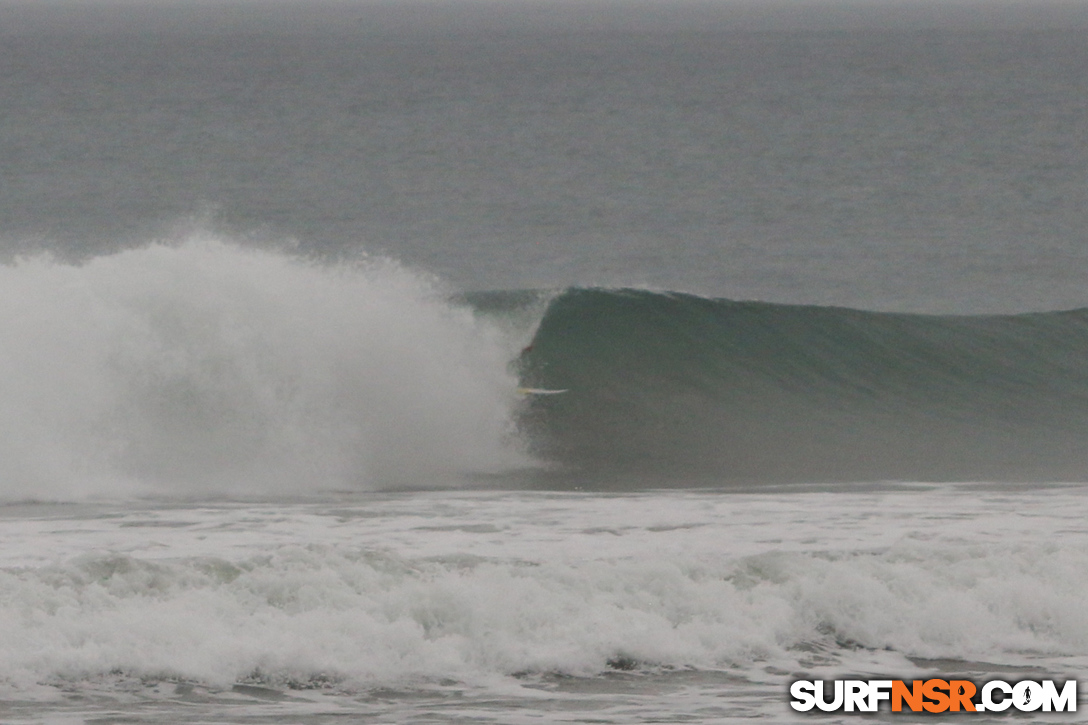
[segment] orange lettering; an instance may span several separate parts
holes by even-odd
[[[900,680],[897,680],[892,682],[891,699],[891,710],[894,712],[901,712],[904,699],[911,711],[918,712],[923,709],[922,688],[922,681],[914,680],[912,684],[912,690],[909,690],[904,682]]]
[[[924,682],[922,689],[922,694],[932,702],[925,702],[923,706],[926,711],[936,713],[943,712],[949,708],[949,700],[951,699],[940,690],[949,690],[949,682],[939,679],[931,679]]]
[[[954,712],[958,712],[962,703],[963,710],[973,712],[977,710],[971,700],[976,691],[976,687],[972,682],[965,680],[954,680],[949,682],[950,702],[950,710]]]

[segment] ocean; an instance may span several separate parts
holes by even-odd
[[[1085,680],[1088,669],[1088,11],[1085,2],[626,0],[162,0],[3,0],[0,4],[0,721],[7,723],[599,723],[856,722],[856,712],[795,712],[789,690],[795,679]],[[1076,721],[1076,714],[980,712],[974,721]],[[918,721],[884,707],[866,719]]]

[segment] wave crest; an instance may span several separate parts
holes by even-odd
[[[598,479],[611,477],[625,485],[645,474],[657,486],[666,471],[674,482],[702,478],[712,481],[1001,480],[1080,480],[1088,473],[1088,364],[1088,310],[997,316],[937,316],[867,312],[848,309],[734,301],[638,290],[571,289],[553,299],[540,324],[532,347],[522,358],[524,385],[570,389],[570,394],[534,400],[523,421],[540,453]]]
[[[277,252],[246,249],[216,239],[196,238],[177,245],[154,244],[72,265],[37,255],[0,268],[0,336],[5,341],[0,363],[0,493],[7,499],[77,498],[135,492],[187,496],[197,494],[304,493],[318,489],[446,485],[444,476],[501,470],[524,462],[512,443],[510,418],[516,382],[506,367],[512,353],[506,336],[464,306],[452,304],[431,279],[387,261],[328,265]]]

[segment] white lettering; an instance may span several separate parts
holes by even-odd
[[[816,706],[821,710],[827,712],[838,710],[843,704],[844,694],[843,681],[837,679],[834,683],[834,700],[830,703],[826,703],[824,695],[824,681],[815,681],[816,691]]]
[[[852,712],[856,709],[863,712],[870,711],[868,706],[869,686],[866,681],[860,680],[847,680],[845,683],[845,712]]]
[[[995,711],[1000,712],[1008,709],[1012,704],[1011,696],[1014,689],[1006,682],[998,680],[994,680],[985,684],[981,692],[981,701],[985,711]],[[994,690],[998,690],[1003,693],[1002,699],[995,702],[992,698],[992,694]]]
[[[1048,712],[1052,709],[1059,712],[1063,711],[1075,712],[1077,708],[1077,684],[1075,680],[1066,680],[1060,695],[1053,681],[1045,679],[1042,683],[1043,697],[1043,710]]]
[[[1026,712],[1034,711],[1040,708],[1043,703],[1043,688],[1039,683],[1028,680],[1019,682],[1013,687],[1012,698],[1014,704],[1018,710]]]
[[[806,712],[812,709],[816,703],[816,698],[814,694],[816,689],[815,685],[810,681],[799,680],[793,683],[790,688],[790,693],[794,699],[790,703],[792,708],[798,711]]]
[[[868,711],[873,712],[877,711],[881,700],[890,700],[891,694],[892,680],[869,680]]]

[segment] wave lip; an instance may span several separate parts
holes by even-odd
[[[523,386],[570,389],[570,394],[531,401],[522,421],[539,454],[596,479],[673,481],[1050,480],[1083,480],[1088,472],[1088,310],[995,316],[941,316],[868,312],[851,309],[735,301],[629,289],[570,289],[553,299],[541,321],[531,348],[522,356]]]

